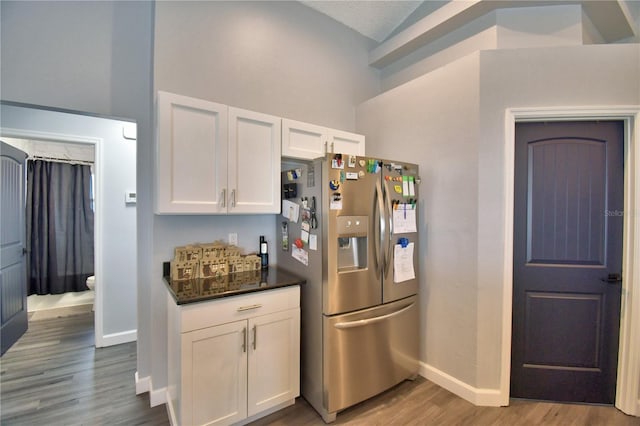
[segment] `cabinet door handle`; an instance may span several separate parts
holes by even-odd
[[[246,352],[247,344],[247,331],[246,327],[244,327],[242,333],[243,333],[242,346],[242,351],[245,352]]]
[[[335,151],[334,142],[332,142],[331,145],[331,153],[334,153]]]
[[[238,312],[255,309],[262,307],[262,304],[255,304],[251,305],[243,306],[237,308],[237,310]]]
[[[235,208],[236,206],[236,197],[235,195],[236,191],[234,188],[231,192],[231,203],[230,203],[232,208]]]
[[[258,326],[254,325],[253,330],[253,346],[254,352],[256,348],[257,336],[257,327]]]
[[[226,207],[226,188],[222,190],[221,197],[221,207],[224,208]]]

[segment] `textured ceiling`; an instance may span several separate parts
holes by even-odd
[[[382,0],[372,1],[361,0],[357,1],[344,0],[340,1],[323,0],[301,2],[306,5],[331,17],[339,22],[374,40],[381,42],[387,38],[397,26],[401,24],[423,1],[386,1]]]

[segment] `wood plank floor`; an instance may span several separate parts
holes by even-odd
[[[89,313],[65,317],[30,322],[29,330],[0,360],[0,424],[5,425],[169,425],[165,406],[150,408],[148,394],[135,396],[136,346],[132,343],[98,349],[93,348],[93,315]],[[419,378],[413,382],[406,381],[387,392],[346,410],[337,416],[336,425],[494,425],[590,425],[640,426],[640,418],[628,416],[612,407],[587,405],[561,404],[514,400],[509,407],[495,408],[475,406],[423,378]],[[253,423],[254,426],[303,426],[324,425],[322,419],[301,397],[296,404]]]
[[[613,407],[588,405],[547,403],[534,401],[512,400],[510,407],[477,407],[433,383],[420,377],[413,382],[406,381],[386,392],[338,414],[335,425],[382,426],[399,425],[439,425],[482,426],[486,425],[523,426],[547,425],[552,426],[619,426],[640,426],[640,418],[628,416]],[[252,426],[282,426],[287,425],[308,426],[325,425],[320,417],[303,399],[299,398],[296,404],[253,423]]]
[[[1,425],[109,425],[115,424],[138,425],[169,425],[165,405],[150,408],[148,394],[135,396],[136,344],[131,343],[98,349],[94,348],[94,333],[93,312],[64,317],[30,321],[27,333],[0,358],[1,369],[0,382],[0,421]]]

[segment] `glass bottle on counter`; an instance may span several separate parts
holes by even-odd
[[[261,265],[262,269],[264,269],[268,268],[269,261],[268,260],[268,246],[264,236],[260,236],[260,240],[259,244],[260,246],[259,251],[259,255],[261,259]]]

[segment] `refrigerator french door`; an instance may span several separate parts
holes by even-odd
[[[383,391],[405,379],[416,375],[418,370],[418,344],[417,267],[418,239],[416,218],[418,173],[417,165],[330,153],[326,158],[296,165],[282,173],[283,193],[283,216],[278,217],[278,245],[284,250],[277,255],[279,266],[306,277],[306,284],[301,287],[301,394],[328,422],[334,421],[337,412]],[[290,209],[300,214],[291,216]],[[402,263],[396,255],[404,256]]]
[[[400,239],[412,250],[412,264],[417,266],[417,228],[403,227],[402,231],[408,229],[413,231],[399,233],[394,230],[394,218],[407,222],[407,214],[416,218],[418,166],[410,164],[375,159],[377,171],[373,172],[369,162],[361,164],[357,160],[354,167],[348,168],[343,160],[342,168],[332,167],[334,155],[330,154],[322,164],[326,182],[322,186],[322,204],[328,218],[326,230],[328,246],[326,251],[327,267],[326,288],[323,311],[326,316],[369,307],[401,299],[417,293],[418,287],[417,277],[397,282],[394,278],[396,263],[395,254]],[[413,190],[409,192],[409,182],[406,178],[414,178]]]

